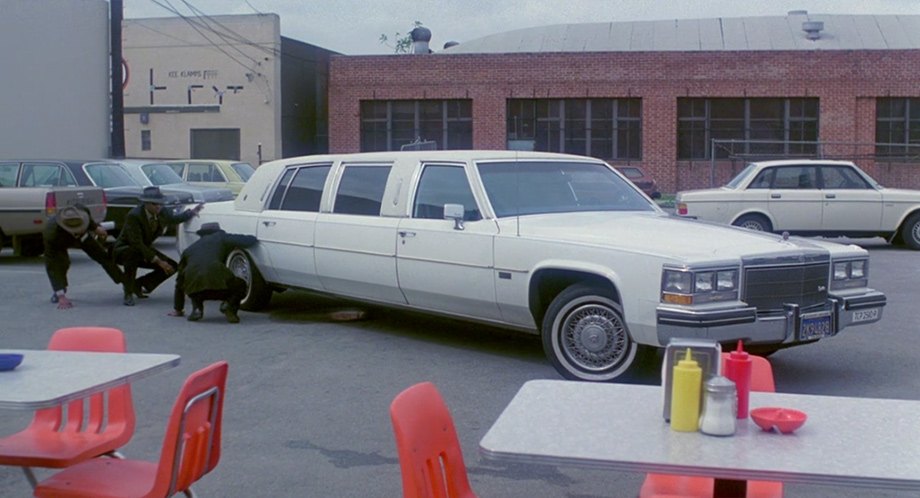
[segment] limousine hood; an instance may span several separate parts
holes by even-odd
[[[657,213],[613,212],[590,212],[526,216],[519,219],[519,234],[523,237],[572,242],[596,246],[606,246],[623,251],[650,254],[658,253],[665,258],[689,261],[734,259],[759,255],[771,255],[792,250],[805,251],[828,251],[834,254],[861,250],[852,246],[795,237],[784,240],[782,236],[696,220],[684,219]]]

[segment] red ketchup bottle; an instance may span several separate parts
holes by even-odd
[[[752,370],[752,361],[748,353],[743,350],[742,341],[739,339],[736,350],[732,351],[726,360],[724,376],[736,384],[737,398],[737,419],[747,419],[749,410],[749,396],[751,384]]]

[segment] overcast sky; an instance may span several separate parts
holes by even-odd
[[[172,6],[185,15],[191,15],[189,4],[207,15],[275,13],[281,17],[281,35],[348,55],[393,53],[393,49],[379,42],[380,35],[385,34],[392,40],[406,34],[417,20],[432,31],[431,48],[438,52],[447,40],[463,42],[491,34],[529,27],[568,23],[784,15],[791,10],[806,10],[811,14],[885,14],[920,15],[920,0],[469,0],[124,0],[124,18],[165,17],[175,15],[159,4]]]

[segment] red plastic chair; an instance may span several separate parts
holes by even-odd
[[[163,498],[182,492],[187,496],[194,496],[190,486],[216,467],[220,457],[222,414],[228,368],[227,362],[220,361],[191,374],[185,382],[174,404],[165,434],[159,462],[125,459],[93,459],[68,468],[39,483],[33,496],[48,498],[96,498],[100,497]]]
[[[453,421],[448,409],[436,387],[431,382],[423,382],[410,387],[396,396],[390,406],[390,413],[396,441],[400,463],[404,498],[476,498],[469,484],[461,450]]]
[[[639,498],[712,498],[714,489],[714,478],[650,473],[646,477],[639,494]],[[775,392],[775,386],[772,367],[768,360],[763,357],[751,355],[752,363],[751,391]],[[783,494],[783,482],[748,480],[746,490],[746,498],[781,498]],[[730,357],[728,353],[722,353],[722,367],[724,372],[726,358]]]
[[[37,482],[30,467],[64,468],[100,455],[119,456],[115,451],[126,444],[132,436],[135,428],[135,417],[129,385],[122,385],[86,398],[67,403],[65,416],[64,406],[38,410],[29,426],[20,432],[0,439],[0,465],[20,466],[34,489]],[[55,350],[125,353],[127,348],[123,332],[119,329],[103,327],[72,327],[57,330],[50,339],[48,350]]]

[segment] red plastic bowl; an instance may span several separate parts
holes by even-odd
[[[775,427],[778,431],[784,434],[792,433],[803,425],[807,419],[807,415],[803,412],[794,409],[777,407],[763,407],[751,410],[750,415],[754,422],[765,431],[770,431]]]

